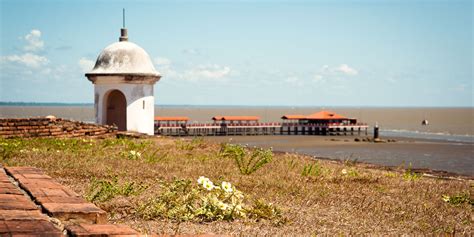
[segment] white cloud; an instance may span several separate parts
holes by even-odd
[[[201,65],[186,71],[185,72],[183,76],[184,79],[195,80],[204,79],[219,80],[224,78],[229,75],[231,71],[230,67],[214,64],[212,65]]]
[[[199,55],[201,54],[199,50],[195,49],[185,49],[182,51],[184,54],[195,55]]]
[[[81,68],[82,72],[86,73],[91,71],[93,68],[95,64],[95,62],[89,59],[85,58],[81,58],[78,62],[79,67]]]
[[[11,55],[2,57],[2,61],[12,62],[19,63],[31,68],[38,68],[45,65],[49,63],[49,60],[45,57],[30,53],[26,53],[22,55]]]
[[[171,64],[171,60],[167,58],[163,57],[156,57],[154,60],[155,65],[163,67],[161,66],[170,66]]]
[[[314,75],[314,76],[312,81],[315,82],[325,82],[325,80],[322,75],[318,74]]]
[[[345,79],[341,76],[354,76],[359,74],[359,72],[355,69],[351,67],[346,64],[342,64],[338,66],[335,66],[323,65],[318,72],[315,73],[312,79],[313,82],[320,83],[324,83],[328,81],[329,80],[334,81]]]
[[[359,72],[355,69],[350,67],[346,64],[341,64],[341,65],[337,67],[334,69],[336,72],[340,72],[347,75],[357,75],[358,73]]]
[[[43,49],[44,45],[44,41],[41,40],[41,31],[37,30],[38,29],[32,29],[29,34],[28,34],[23,38],[27,41],[27,45],[24,46],[24,50],[27,51],[37,51]]]
[[[155,57],[153,61],[155,65],[157,70],[163,77],[168,78],[174,78],[178,77],[177,73],[172,67],[172,63],[170,59],[163,57]]]
[[[465,84],[459,84],[454,87],[450,88],[451,90],[459,92],[464,92],[467,88],[468,86]]]
[[[226,78],[237,71],[233,70],[228,66],[224,66],[216,64],[208,64],[193,66],[188,66],[183,68],[177,69],[174,65],[171,60],[165,57],[157,57],[153,59],[153,61],[155,66],[159,73],[165,78],[180,80],[195,81],[217,81],[226,79]]]
[[[290,76],[286,78],[285,81],[286,82],[292,85],[293,86],[298,86],[300,87],[305,85],[303,81],[299,78],[295,76]]]
[[[285,81],[289,83],[294,83],[299,81],[299,79],[297,77],[291,76],[287,78],[286,79]]]
[[[40,68],[45,65],[49,63],[49,60],[44,56],[39,55],[32,51],[36,51],[43,49],[45,43],[41,39],[41,31],[36,29],[32,29],[26,36],[19,38],[26,41],[26,45],[23,48],[26,52],[22,54],[16,54],[4,56],[0,58],[2,62],[7,62],[19,64],[26,66],[30,68]],[[32,52],[27,52],[31,50]]]

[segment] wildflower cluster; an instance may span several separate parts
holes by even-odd
[[[460,193],[452,196],[446,195],[442,195],[442,199],[443,201],[456,206],[460,205],[464,203],[467,203],[474,206],[474,199],[471,199],[471,197],[469,193]]]
[[[131,160],[136,160],[140,158],[141,158],[142,155],[141,152],[135,151],[136,150],[131,150],[127,152],[122,152],[122,156],[123,156]]]
[[[359,175],[359,171],[358,173],[357,169],[354,168],[346,169],[345,168],[341,170],[341,172],[343,176],[352,177],[358,177]]]
[[[202,175],[197,181],[201,188],[207,191],[201,196],[202,203],[201,207],[197,209],[196,215],[204,217],[204,219],[215,219],[232,220],[238,217],[245,217],[245,213],[243,211],[243,206],[244,195],[231,184],[231,183],[223,181],[219,186],[215,186],[212,181]]]
[[[192,181],[179,179],[169,183],[163,183],[161,191],[159,195],[140,205],[137,210],[138,214],[147,219],[163,218],[180,221],[188,221],[192,220],[201,221],[208,221],[225,220],[230,221],[241,218],[264,219],[281,219],[281,211],[272,204],[266,204],[263,200],[259,200],[252,206],[248,206],[244,205],[245,195],[229,182],[224,181],[216,184],[208,178],[202,176],[197,179],[197,187]]]

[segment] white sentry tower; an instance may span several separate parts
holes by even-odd
[[[153,135],[154,133],[154,84],[161,78],[160,74],[156,71],[149,56],[144,49],[133,43],[128,41],[127,30],[124,23],[119,41],[108,46],[101,52],[92,71],[85,74],[89,81],[93,82],[95,94],[94,99],[96,123],[101,124],[116,125],[120,131],[133,131]]]

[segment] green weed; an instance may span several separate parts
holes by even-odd
[[[251,207],[252,208],[247,209],[246,211],[249,218],[258,219],[275,220],[274,224],[280,225],[287,221],[283,218],[281,209],[280,209],[271,203],[267,203],[262,199],[256,199]]]
[[[415,181],[422,177],[422,174],[412,171],[412,165],[410,162],[408,169],[407,168],[403,175],[404,176],[402,176],[404,180],[409,181]]]
[[[113,198],[117,196],[125,196],[136,195],[144,191],[147,187],[142,184],[138,184],[134,182],[126,182],[122,184],[119,184],[118,180],[115,176],[112,180],[102,180],[92,179],[90,186],[86,194],[86,200],[97,203],[104,202]]]
[[[177,140],[176,143],[178,149],[188,151],[192,151],[197,148],[201,148],[204,144],[205,146],[204,140],[205,139],[201,138],[196,137],[189,141],[185,140]]]
[[[301,175],[306,177],[307,176],[311,176],[316,177],[322,174],[322,170],[318,162],[315,162],[310,164],[304,165]]]
[[[452,195],[454,196],[444,195],[442,196],[442,200],[452,205],[458,206],[463,204],[465,203],[469,203],[470,205],[474,205],[474,199],[471,199],[469,193],[459,193],[461,194]]]
[[[228,144],[221,144],[221,150],[220,154],[224,157],[234,159],[237,166],[240,170],[241,174],[248,175],[253,173],[271,161],[273,157],[273,153],[271,149],[266,150],[261,148],[256,148],[250,151],[252,152],[247,152],[248,150],[244,147],[240,145]]]

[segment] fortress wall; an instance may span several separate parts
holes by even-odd
[[[117,132],[117,128],[113,126],[95,124],[57,118],[37,117],[39,118],[4,118],[0,119],[0,138],[11,138],[20,137],[24,138],[35,137],[46,137],[69,138],[73,137],[96,138],[115,137]]]

